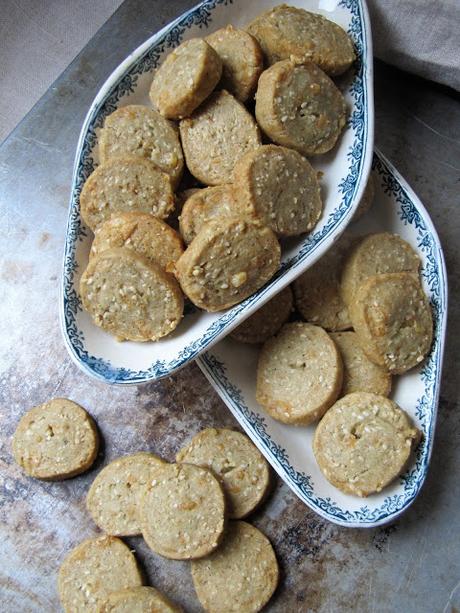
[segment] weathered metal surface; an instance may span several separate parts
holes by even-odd
[[[0,610],[10,612],[60,610],[55,587],[59,564],[72,545],[97,532],[84,507],[84,497],[90,482],[103,463],[130,451],[150,449],[171,460],[183,441],[205,426],[235,425],[232,417],[194,364],[168,379],[140,388],[113,388],[89,379],[76,368],[67,356],[60,333],[57,302],[70,180],[77,137],[88,106],[106,76],[134,47],[194,2],[185,0],[168,1],[127,0],[60,78],[0,149],[0,295],[0,386]],[[451,305],[447,350],[435,448],[428,479],[418,500],[396,525],[369,531],[349,530],[329,524],[304,507],[278,479],[265,506],[252,519],[273,541],[282,570],[281,584],[267,610],[276,613],[356,611],[450,612],[458,609],[460,604],[458,436],[459,306],[459,247],[460,215],[458,198],[460,146],[460,107],[450,93],[377,64],[376,77],[376,142],[414,187],[431,212],[444,245],[450,277]],[[43,483],[25,477],[11,459],[11,437],[18,419],[26,409],[56,395],[67,396],[87,407],[97,420],[105,440],[100,459],[88,474],[63,483]],[[165,560],[150,552],[139,537],[128,540],[136,551],[150,581],[192,613],[200,610],[192,585],[188,563]]]

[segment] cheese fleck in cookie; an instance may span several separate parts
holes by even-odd
[[[157,168],[170,176],[173,187],[177,186],[181,178],[184,164],[183,155],[177,131],[173,124],[163,117],[156,110],[140,105],[130,105],[117,109],[105,119],[104,126],[99,135],[99,154],[101,162],[103,163],[114,157],[120,157],[135,156],[147,159],[154,163]]]
[[[174,264],[184,251],[182,241],[178,233],[165,223],[149,214],[138,212],[115,214],[96,230],[90,253],[90,259],[109,249],[123,247],[131,250],[144,257],[150,262],[158,265],[167,271],[173,270]]]
[[[162,460],[153,454],[144,452],[118,458],[110,463],[101,470],[93,482],[87,494],[86,503],[87,508],[95,523],[106,533],[117,536],[126,536],[140,534],[139,512],[140,498],[155,477],[158,467],[164,464]]]
[[[214,93],[195,111],[191,117],[180,122],[180,133],[187,165],[193,176],[206,185],[217,185],[232,182],[234,166],[237,160],[248,151],[257,148],[261,143],[260,132],[254,119],[241,103],[225,90]]]
[[[83,307],[92,317],[95,324],[114,335],[120,340],[142,341],[157,340],[173,331],[183,316],[183,297],[179,287],[173,276],[167,273],[157,264],[152,263],[128,249],[118,248],[104,251],[91,259],[80,281],[80,294]]]
[[[164,557],[175,559],[185,559],[198,558],[209,554],[218,546],[223,535],[225,524],[225,500],[223,491],[219,483],[209,470],[188,464],[166,464],[159,469],[150,489],[142,497],[140,518],[143,536],[150,548]]]
[[[209,468],[219,479],[226,495],[229,508],[228,513],[230,518],[241,518],[246,516],[254,510],[264,497],[269,488],[270,480],[269,466],[262,455],[246,436],[233,430],[208,428],[198,433],[187,446],[180,450],[176,457],[176,462],[184,462]]]
[[[110,536],[104,536],[97,538],[89,539],[76,546],[66,557],[59,571],[58,588],[61,605],[66,613],[98,613],[99,609],[111,592],[123,589],[141,586],[143,581],[134,556],[126,545],[120,539]]]
[[[292,292],[289,285],[261,307],[252,315],[230,333],[231,337],[241,342],[253,344],[263,343],[276,334],[288,319],[292,310],[293,304]]]
[[[277,144],[294,149],[306,156],[325,153],[334,147],[346,122],[346,107],[343,95],[328,76],[312,63],[297,65],[289,59],[278,62],[262,73],[258,83],[255,112],[258,123],[265,134]]]
[[[317,427],[314,438],[313,449],[318,464],[325,477],[335,486],[344,492],[364,497],[379,492],[403,472],[407,465],[412,448],[419,441],[420,433],[413,425],[409,417],[397,404],[385,397],[371,393],[357,392],[348,395],[338,401],[327,412]]]
[[[129,588],[111,593],[104,602],[97,613],[180,613],[181,609],[177,606],[172,604],[161,592],[152,587],[144,586]]]
[[[249,34],[243,30],[236,29],[231,24],[207,36],[205,40],[217,52],[223,63],[223,69],[221,85],[243,103],[252,95],[256,88],[258,79],[263,69],[263,57],[261,49],[257,41]]]
[[[280,264],[280,247],[275,235],[270,229],[260,224],[257,220],[229,218],[224,217],[206,223],[176,264],[176,276],[184,292],[195,305],[211,312],[223,310],[240,302],[252,294],[266,283],[278,269]]]
[[[58,480],[70,478],[87,470],[93,463],[97,455],[99,444],[99,438],[96,426],[90,415],[79,405],[69,400],[62,398],[55,398],[30,410],[21,418],[13,437],[13,454],[16,461],[24,470],[27,474],[33,477],[46,480]]]
[[[259,218],[279,236],[295,236],[312,230],[320,218],[323,207],[321,199],[320,188],[316,173],[308,161],[296,151],[274,145],[264,145],[244,155],[237,163],[234,170],[234,182],[240,198],[246,205],[251,214]]]
[[[235,521],[230,523],[223,543],[220,548],[205,559],[192,561],[192,577],[198,598],[205,610],[211,613],[258,613],[270,599],[277,585],[279,573],[277,560],[269,540],[256,528],[246,522]]]
[[[320,418],[335,401],[340,393],[343,375],[342,363],[338,348],[324,329],[305,323],[297,322],[285,324],[277,336],[265,342],[258,361],[256,399],[273,418],[285,423],[306,425]]]
[[[344,373],[342,391],[342,395],[346,395],[354,392],[370,392],[385,396],[389,396],[391,389],[391,376],[385,368],[375,364],[368,358],[358,342],[358,338],[355,332],[348,331],[333,333],[330,335],[336,344],[340,352],[342,358]]]
[[[172,119],[179,119],[189,116],[208,96],[213,90],[219,81],[222,73],[222,62],[219,55],[204,39],[194,38],[183,42],[167,56],[156,72],[150,90],[150,97],[153,104],[163,116]]]
[[[351,65],[355,59],[355,53],[352,41],[348,35],[340,26],[321,15],[283,4],[261,14],[247,26],[247,30],[259,43],[269,63],[272,64],[283,59],[295,58],[298,63],[313,62],[330,75],[339,75],[346,71]]]
[[[387,368],[390,373],[401,374],[421,363],[430,350],[433,333],[433,323],[431,307],[416,274],[403,272],[377,275],[369,278],[358,288],[354,301],[350,304],[350,314],[352,323],[362,348],[372,361]]]

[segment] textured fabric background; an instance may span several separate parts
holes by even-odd
[[[123,0],[0,0],[0,141],[3,140],[121,3]],[[460,0],[368,0],[373,28],[375,54],[383,60],[460,90]]]

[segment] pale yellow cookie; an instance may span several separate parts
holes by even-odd
[[[412,448],[419,441],[420,433],[413,425],[409,417],[397,404],[385,397],[371,393],[357,392],[348,395],[336,402],[327,412],[318,425],[314,437],[313,448],[316,459],[323,474],[334,486],[347,493],[364,497],[380,491],[404,471],[407,466]]]
[[[139,587],[129,588],[111,593],[98,610],[98,613],[180,613],[183,609],[171,603],[163,594],[153,587],[141,586]]]
[[[99,447],[99,435],[94,421],[86,411],[76,403],[64,398],[55,398],[28,411],[21,419],[13,436],[13,454],[16,461],[29,476],[46,480],[61,480],[73,477],[87,470],[93,463],[96,458]]]

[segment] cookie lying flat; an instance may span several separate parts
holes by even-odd
[[[263,343],[276,334],[288,319],[292,310],[293,304],[293,299],[292,292],[289,285],[261,307],[252,315],[230,333],[231,337],[241,342],[253,344]]]
[[[357,207],[353,217],[353,221],[356,221],[364,215],[371,207],[373,203],[375,196],[375,183],[372,174],[370,174],[363,195]]]
[[[335,343],[322,328],[305,323],[295,322],[284,325],[278,335],[265,343],[259,357],[257,373],[256,399],[273,418],[285,423],[301,425],[306,425],[320,418],[335,401],[341,391],[343,372],[341,358]]]
[[[187,446],[180,450],[176,456],[176,461],[189,463],[209,468],[220,481],[227,497],[228,509],[228,515],[232,518],[241,518],[246,516],[256,508],[264,497],[268,490],[270,482],[269,466],[263,456],[246,436],[233,430],[208,428],[198,433]]]
[[[221,218],[206,223],[202,229],[176,263],[176,276],[184,292],[195,305],[211,312],[224,310],[245,299],[266,283],[278,269],[280,264],[280,247],[275,235],[270,229],[256,221],[248,219]]]
[[[121,340],[143,341],[156,340],[172,332],[181,320],[183,313],[183,297],[179,287],[173,276],[165,272],[159,265],[151,263],[146,259],[125,248],[106,250],[91,259],[80,281],[80,294],[83,307],[92,316],[94,323]]]
[[[228,217],[243,216],[246,211],[237,197],[231,184],[224,185],[211,187],[195,191],[186,201],[183,206],[179,221],[179,225],[180,231],[185,243],[188,244],[192,241],[206,222],[219,217]]]
[[[368,278],[358,289],[354,300],[350,306],[351,320],[361,346],[370,359],[376,363],[387,368],[390,373],[401,374],[421,363],[430,350],[433,333],[433,324],[431,308],[417,275],[410,273],[387,273]]]
[[[270,65],[283,59],[295,58],[300,64],[310,60],[330,75],[339,75],[346,71],[356,58],[352,41],[348,35],[340,26],[321,15],[283,4],[261,14],[247,26],[247,30],[259,43]]]
[[[58,585],[59,597],[63,608],[66,613],[97,613],[110,593],[121,589],[137,587],[143,585],[142,577],[135,558],[128,547],[120,539],[109,536],[104,536],[97,538],[89,539],[79,544],[68,554],[60,568],[58,579]]]
[[[336,244],[311,267],[294,281],[293,286],[296,308],[306,321],[320,326],[329,331],[341,331],[352,327],[347,307],[342,299],[340,291],[340,279],[344,257],[348,250],[350,245],[348,238],[343,238]]]
[[[174,208],[174,196],[169,175],[162,172],[150,161],[142,158],[129,157],[113,159],[101,165],[93,172],[85,183],[80,196],[80,208],[83,219],[88,227],[93,231],[114,214],[136,211],[150,214],[161,219],[166,218]]]
[[[243,30],[236,29],[231,24],[207,36],[205,40],[218,54],[222,61],[223,67],[221,85],[243,103],[252,95],[256,88],[258,79],[263,69],[263,57],[261,49],[257,41],[249,34]]]
[[[219,544],[223,535],[225,524],[225,500],[223,491],[219,483],[209,470],[188,464],[166,464],[159,469],[150,489],[142,497],[140,517],[143,537],[151,549],[162,556],[173,559],[187,559],[203,557],[213,551]]]
[[[150,97],[153,104],[163,116],[172,119],[179,119],[189,116],[211,93],[221,78],[222,70],[222,61],[214,49],[202,39],[194,38],[183,42],[167,56],[156,72],[150,90]]]
[[[296,151],[274,145],[264,145],[246,154],[237,162],[234,171],[234,182],[239,196],[250,212],[280,236],[293,236],[310,231],[316,224],[321,215],[323,207],[321,199],[320,188],[316,173],[308,161]]]
[[[118,458],[110,463],[101,470],[93,482],[87,494],[86,503],[87,508],[94,521],[100,529],[107,533],[116,536],[127,536],[141,533],[139,513],[140,498],[155,477],[158,467],[164,464],[162,460],[153,454],[144,452]]]
[[[365,280],[371,276],[384,273],[410,272],[417,273],[420,266],[420,261],[419,257],[409,244],[398,235],[385,232],[369,235],[356,244],[349,254],[344,264],[341,280],[341,293],[345,303],[350,304],[355,298],[358,288]]]
[[[259,146],[261,142],[260,132],[254,119],[240,102],[224,89],[211,95],[189,119],[185,119],[180,122],[180,132],[184,153],[189,170],[198,180],[207,185],[217,185],[232,182],[234,166],[237,160],[247,152]]]
[[[103,163],[114,157],[136,156],[149,159],[160,170],[170,176],[173,186],[177,186],[182,175],[184,163],[182,150],[176,128],[166,119],[153,109],[140,105],[130,105],[119,108],[106,118],[98,139],[100,161]]]
[[[319,68],[312,63],[297,65],[289,59],[278,62],[262,73],[258,83],[255,111],[257,121],[264,133],[277,144],[292,148],[307,156],[325,153],[334,147],[346,122],[346,107],[344,97],[329,77]]]
[[[358,338],[355,332],[350,331],[344,332],[332,333],[330,336],[336,344],[341,354],[344,372],[342,389],[341,394],[346,395],[355,392],[367,392],[374,393],[385,396],[389,396],[391,389],[391,376],[385,368],[375,364],[368,358],[358,342]]]
[[[180,613],[181,609],[172,603],[160,592],[153,587],[141,586],[140,587],[128,588],[120,591],[112,592],[107,598],[99,609],[97,613]]]
[[[385,397],[370,393],[356,392],[341,399],[330,408],[317,427],[314,438],[313,449],[318,464],[325,477],[335,486],[344,492],[364,497],[380,491],[402,473],[406,467],[413,445],[420,439],[420,433],[413,425],[405,412],[395,403]]]
[[[109,249],[124,247],[144,257],[151,263],[157,264],[166,271],[173,269],[174,264],[184,251],[182,241],[178,233],[165,223],[146,213],[132,212],[114,215],[96,230],[90,253],[90,259]]]
[[[30,410],[21,418],[13,437],[13,454],[16,461],[29,476],[46,480],[58,480],[70,478],[87,470],[93,463],[97,455],[99,447],[99,437],[96,425],[90,415],[79,405],[69,400],[62,398],[55,398]]]
[[[223,543],[216,552],[201,560],[192,561],[192,576],[197,596],[205,610],[210,613],[258,613],[270,599],[278,583],[278,564],[271,544],[262,532],[248,523],[240,521],[229,522],[228,529]]]

